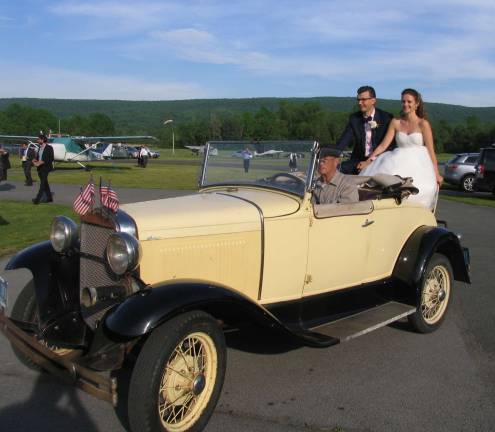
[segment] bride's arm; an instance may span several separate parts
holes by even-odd
[[[443,178],[440,174],[438,170],[438,164],[434,148],[434,144],[432,131],[430,123],[426,120],[421,120],[420,127],[422,131],[424,142],[428,152],[433,165],[436,178],[438,186],[443,182]]]
[[[369,156],[365,161],[359,163],[357,167],[360,171],[362,169],[374,160],[377,156],[386,151],[392,142],[394,138],[396,129],[396,125],[398,121],[397,119],[393,119],[390,123],[386,133],[382,141]]]

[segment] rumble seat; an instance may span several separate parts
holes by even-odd
[[[349,176],[354,181],[358,188],[359,202],[347,204],[336,203],[328,204],[318,204],[314,205],[314,214],[317,219],[339,216],[351,215],[368,214],[373,211],[373,205],[372,200],[377,199],[394,198],[399,202],[411,194],[418,194],[418,189],[412,184],[412,178],[404,178],[394,175],[382,174],[378,174],[373,176]]]

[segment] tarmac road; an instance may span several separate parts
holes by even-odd
[[[253,432],[331,431],[338,426],[346,432],[420,431],[424,432],[495,431],[495,339],[492,332],[495,327],[495,296],[492,282],[495,278],[495,209],[440,200],[437,212],[438,218],[447,220],[451,229],[464,234],[463,243],[470,248],[472,260],[472,285],[456,284],[453,302],[443,326],[433,334],[421,335],[410,332],[400,323],[386,327],[342,345],[325,349],[289,346],[286,342],[260,339],[261,335],[251,335],[246,341],[233,334],[228,336],[228,362],[226,379],[221,399],[206,430],[210,432]],[[101,432],[118,432],[126,430],[111,406],[59,382],[54,378],[28,370],[17,361],[5,338],[1,335],[0,340],[0,430],[21,432],[34,430]],[[11,292],[9,302],[15,301]]]

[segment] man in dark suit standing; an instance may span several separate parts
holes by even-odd
[[[357,91],[357,100],[360,111],[351,114],[345,129],[341,137],[337,143],[337,147],[341,150],[343,150],[352,144],[353,148],[350,160],[346,161],[341,164],[341,171],[347,174],[358,174],[359,170],[357,168],[358,163],[366,159],[383,139],[393,116],[391,114],[376,107],[376,94],[374,88],[370,86],[362,86]],[[395,148],[395,142],[387,149],[389,150]]]
[[[0,182],[3,180],[7,180],[7,172],[11,167],[11,165],[9,159],[9,153],[8,151],[4,149],[2,145],[0,145]]]
[[[36,160],[32,163],[37,167],[38,174],[40,181],[40,187],[37,196],[32,200],[34,204],[38,204],[41,202],[51,202],[53,201],[51,192],[48,181],[48,174],[53,170],[54,155],[53,148],[47,143],[48,139],[44,134],[40,134],[37,141],[39,145],[38,156]]]
[[[22,143],[21,154],[22,166],[25,177],[25,186],[32,186],[33,182],[31,173],[31,169],[33,164],[33,160],[36,158],[36,153],[30,142],[29,146],[26,142]]]

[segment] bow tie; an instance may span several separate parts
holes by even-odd
[[[372,116],[367,116],[369,117],[363,117],[363,121],[364,123],[372,121]]]

